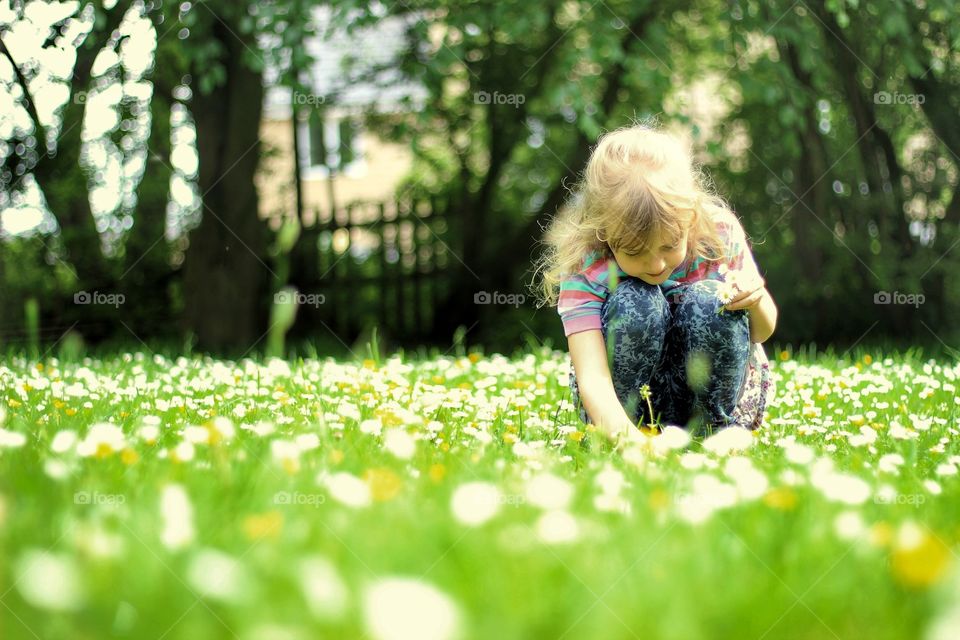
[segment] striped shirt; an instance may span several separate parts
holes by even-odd
[[[579,271],[561,280],[557,308],[566,336],[589,329],[602,329],[601,310],[613,282],[628,277],[608,250],[590,252],[582,259]],[[717,231],[726,248],[724,260],[708,260],[698,255],[680,264],[660,286],[665,296],[673,296],[679,293],[683,286],[703,279],[724,280],[719,270],[724,263],[729,270],[742,270],[746,276],[761,277],[753,256],[742,225],[736,215],[728,212],[715,221]]]

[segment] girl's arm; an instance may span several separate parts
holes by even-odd
[[[609,437],[625,436],[635,426],[616,395],[608,365],[605,342],[601,330],[593,329],[571,334],[568,338],[568,346],[575,372],[581,401],[590,417],[601,431]]]
[[[771,336],[775,329],[778,315],[778,309],[773,299],[768,290],[764,286],[761,297],[752,305],[747,307],[749,313],[750,339],[752,343],[763,343]]]

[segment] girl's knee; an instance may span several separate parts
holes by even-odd
[[[676,312],[680,321],[687,325],[709,327],[712,332],[720,332],[725,335],[736,335],[745,334],[749,339],[749,322],[747,312],[743,310],[725,310],[721,311],[724,304],[719,295],[720,282],[713,280],[703,280],[687,285],[678,297]]]
[[[626,278],[621,280],[605,302],[602,313],[603,327],[614,326],[618,330],[633,335],[648,335],[654,338],[658,337],[662,339],[670,322],[670,311],[669,304],[658,286],[648,284],[636,278]]]
[[[715,280],[701,280],[685,286],[677,297],[678,312],[689,313],[694,311],[719,313],[722,303],[719,296],[719,287],[721,283]]]

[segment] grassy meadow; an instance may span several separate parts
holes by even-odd
[[[516,358],[477,353],[342,361],[326,359],[224,361],[132,353],[74,361],[6,357],[0,368],[0,637],[12,639],[182,639],[304,640],[312,638],[427,639],[730,638],[847,638],[943,640],[960,636],[960,505],[957,364],[911,353],[828,355],[771,353],[777,390],[764,427],[756,432],[728,429],[703,439],[667,424],[658,436],[639,434],[619,453],[576,419],[567,388],[567,354],[543,348]]]

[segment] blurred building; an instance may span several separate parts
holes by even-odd
[[[300,215],[305,226],[329,219],[331,207],[338,209],[351,202],[388,200],[394,195],[398,183],[410,170],[413,157],[408,146],[384,141],[363,127],[361,115],[369,110],[381,115],[411,113],[427,93],[415,84],[398,80],[396,68],[377,71],[378,66],[387,66],[405,47],[405,34],[410,17],[388,17],[370,26],[350,33],[331,27],[328,7],[318,7],[315,11],[318,34],[304,43],[315,64],[300,78],[307,91],[301,92],[275,84],[276,72],[268,69],[261,132],[263,145],[261,170],[258,179],[261,215],[276,229],[285,217],[297,216],[296,158],[298,155],[302,210]]]

